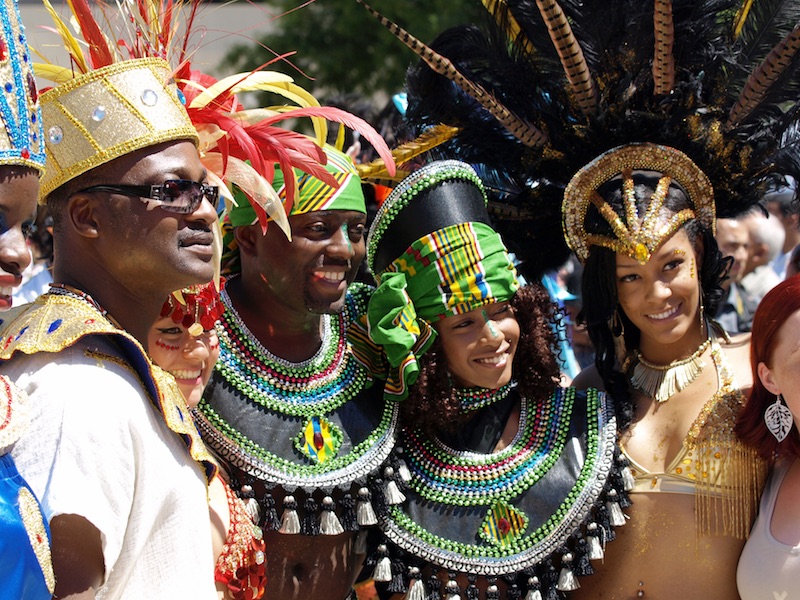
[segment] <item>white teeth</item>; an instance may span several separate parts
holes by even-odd
[[[202,371],[198,370],[197,371],[183,370],[176,370],[174,371],[170,371],[174,378],[180,380],[188,380],[195,379],[201,376]]]
[[[678,306],[668,310],[662,313],[647,315],[649,318],[658,320],[661,319],[665,319],[673,315],[678,311]]]
[[[5,296],[11,296],[13,292],[14,288],[13,286],[0,286],[0,295]]]
[[[345,272],[322,272],[318,271],[317,274],[319,276],[326,279],[338,281],[344,280],[345,276]]]
[[[477,361],[486,364],[493,364],[495,365],[505,361],[507,355],[503,354],[487,358],[477,359]]]

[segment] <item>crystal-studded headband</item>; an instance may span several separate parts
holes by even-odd
[[[45,152],[42,140],[42,121],[37,100],[37,93],[27,43],[16,0],[1,0],[0,5],[0,79],[3,87],[0,97],[0,114],[4,127],[0,128],[0,165],[23,165],[37,169],[41,173],[45,168]]]
[[[40,99],[46,134],[47,163],[46,174],[41,180],[40,202],[45,202],[48,194],[70,180],[100,165],[134,151],[168,141],[187,139],[197,143],[198,135],[190,120],[176,87],[169,64],[161,58],[145,58],[118,62],[88,72],[43,93]]]
[[[587,260],[591,246],[598,245],[629,256],[644,265],[652,254],[687,221],[695,218],[713,232],[715,227],[715,209],[713,188],[707,176],[688,156],[674,148],[648,143],[638,143],[617,147],[600,155],[575,174],[565,189],[562,210],[562,226],[568,244],[582,263]],[[643,216],[638,215],[632,175],[637,170],[662,173],[661,178]],[[673,180],[685,190],[693,207],[677,212],[664,223],[660,214],[670,184]],[[618,175],[622,176],[623,199],[626,223],[598,194],[598,188]],[[586,232],[585,221],[590,204],[594,205],[611,227],[615,237]]]

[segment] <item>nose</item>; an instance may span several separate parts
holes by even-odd
[[[355,250],[353,242],[350,236],[350,230],[348,224],[343,224],[339,229],[332,234],[328,248],[328,252],[330,256],[350,260],[355,256]]]
[[[191,336],[186,342],[183,347],[183,353],[185,357],[197,360],[206,360],[210,354],[208,346],[209,342],[206,335],[202,335],[197,337]]]
[[[671,289],[667,281],[659,279],[659,280],[654,281],[647,291],[647,295],[648,299],[661,300],[671,297]]]
[[[5,272],[15,275],[19,275],[23,271],[30,265],[32,258],[30,250],[20,227],[15,227],[10,229],[0,236],[0,265]]]
[[[217,221],[218,217],[216,210],[210,201],[205,197],[204,197],[195,210],[187,215],[187,220],[202,223],[207,226],[209,226]]]
[[[498,327],[494,320],[484,311],[481,312],[484,323],[481,332],[481,339],[487,342],[493,342],[497,341],[502,337]]]

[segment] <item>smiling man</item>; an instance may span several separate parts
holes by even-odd
[[[206,481],[214,470],[174,380],[151,364],[142,347],[168,293],[177,288],[209,281],[213,275],[212,227],[216,224],[217,187],[209,186],[196,148],[197,134],[177,93],[168,62],[147,58],[120,62],[79,74],[72,80],[41,95],[47,157],[46,174],[42,177],[40,200],[46,203],[54,221],[54,282],[51,291],[21,309],[12,309],[2,324],[2,370],[30,396],[33,415],[30,431],[13,449],[14,460],[40,500],[50,525],[57,597],[121,599],[164,598],[216,599]]]
[[[358,175],[348,157],[328,147],[326,168],[339,184],[336,189],[298,170],[299,193],[290,215],[291,242],[278,227],[270,226],[264,235],[247,201],[231,211],[234,270],[222,296],[226,310],[218,326],[221,356],[200,406],[199,425],[206,442],[230,467],[233,486],[260,508],[268,555],[266,598],[338,600],[348,597],[361,565],[363,547],[358,530],[375,524],[379,507],[370,503],[376,476],[392,478],[381,466],[393,447],[397,408],[383,400],[383,383],[374,385],[369,372],[357,359],[350,341],[351,325],[364,314],[370,287],[352,282],[365,255],[365,202]],[[273,187],[284,196],[283,174],[277,172]]]

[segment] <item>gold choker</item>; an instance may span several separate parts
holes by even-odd
[[[663,403],[675,394],[681,391],[694,381],[706,365],[700,358],[710,345],[711,338],[704,341],[689,357],[674,361],[666,365],[659,365],[651,363],[645,359],[637,349],[633,351],[634,364],[630,376],[630,382],[634,389],[659,403]]]

